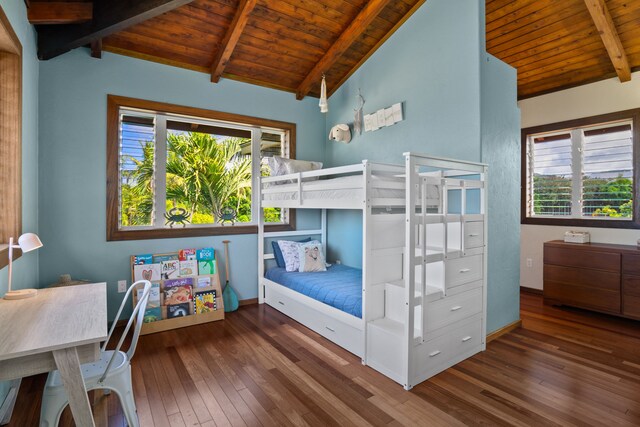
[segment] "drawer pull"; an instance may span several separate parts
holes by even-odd
[[[278,301],[279,304],[284,306],[286,304],[284,302],[280,301]]]
[[[466,273],[470,271],[470,269],[469,268],[465,268],[458,271],[461,273]]]
[[[456,311],[462,308],[462,306],[456,306],[452,307],[450,311]]]
[[[467,236],[472,237],[478,237],[479,235],[479,233],[471,233]]]
[[[468,336],[464,338],[463,337],[462,342],[466,342],[470,340],[472,337],[470,336]]]
[[[336,330],[328,326],[325,326],[326,329],[332,332],[336,332],[334,331]]]
[[[435,351],[431,353],[430,352],[429,357],[434,357],[440,354],[442,352],[440,351]]]

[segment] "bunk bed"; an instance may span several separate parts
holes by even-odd
[[[360,164],[264,178],[259,181],[260,196],[257,202],[260,213],[258,244],[259,256],[259,303],[266,303],[360,357],[363,363],[379,371],[409,389],[420,382],[485,348],[486,298],[486,249],[485,192],[486,166],[478,163],[436,158],[413,153],[404,153],[405,165],[393,165],[364,161]],[[271,240],[289,240],[312,235],[327,249],[327,209],[354,209],[362,211],[362,270],[335,264],[323,272],[306,273],[288,272],[276,267],[266,268],[274,256],[267,249]],[[284,232],[264,232],[263,208],[321,209],[320,227],[315,229]]]

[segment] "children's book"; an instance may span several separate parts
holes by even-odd
[[[188,316],[190,307],[188,302],[186,303],[173,304],[167,306],[167,319],[179,317]]]
[[[161,264],[162,268],[161,272],[161,276],[163,280],[171,279],[179,277],[179,260],[169,260],[167,261],[162,261]]]
[[[181,261],[185,261],[196,260],[196,249],[183,249],[179,251],[179,260]]]
[[[161,264],[141,264],[139,265],[134,265],[134,281],[143,280],[156,281],[161,280]]]
[[[162,314],[161,307],[159,306],[157,307],[147,307],[145,311],[143,322],[144,323],[149,323],[157,321],[162,319]]]
[[[211,275],[216,274],[215,260],[201,260],[199,261],[198,262],[198,274],[201,275]]]
[[[135,255],[134,258],[134,265],[151,264],[153,263],[153,255],[151,254],[144,254],[140,255]]]
[[[185,278],[181,278],[166,280],[163,283],[165,289],[172,287],[181,286],[193,286],[194,280],[192,277],[183,277]]]
[[[215,252],[213,248],[201,248],[203,249],[198,249],[196,252],[196,257],[198,261],[208,261],[215,260]]]
[[[181,286],[165,287],[164,294],[164,305],[170,305],[186,303],[191,302],[192,294],[192,287],[188,285],[179,285]]]
[[[215,290],[213,291],[198,292],[194,294],[194,314],[201,314],[211,312],[217,310],[216,298],[216,294]]]
[[[174,253],[170,254],[154,254],[153,257],[153,262],[156,263],[161,263],[164,261],[178,260],[179,258],[177,253]]]
[[[212,277],[208,276],[197,277],[197,286],[198,288],[202,288],[211,286],[211,278]]]
[[[179,274],[181,276],[194,276],[198,274],[198,264],[196,260],[186,260],[184,261],[180,261],[179,264],[179,269],[180,267]]]
[[[160,307],[160,284],[156,282],[157,283],[152,283],[147,304],[147,308],[156,307]],[[141,299],[143,292],[143,287],[139,287],[136,291],[137,300]]]

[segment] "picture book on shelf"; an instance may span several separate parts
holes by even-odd
[[[198,288],[202,288],[211,286],[211,277],[209,276],[202,276],[197,278],[197,286]]]
[[[179,260],[182,261],[187,261],[196,260],[196,249],[183,249],[179,251]]]
[[[201,275],[211,275],[216,274],[215,260],[201,260],[203,261],[198,261],[198,274]]]
[[[153,262],[153,255],[151,254],[144,254],[140,255],[135,255],[134,258],[134,265],[152,264]]]
[[[144,280],[155,281],[161,280],[161,264],[141,264],[139,265],[134,265],[134,281]]]
[[[170,287],[167,288],[165,284],[164,297],[164,305],[172,305],[184,303],[188,303],[191,299],[192,295],[192,287],[189,285],[182,285]]]
[[[149,323],[154,322],[160,320],[162,320],[162,314],[161,307],[159,306],[157,307],[147,307],[144,314],[143,323]]]
[[[164,261],[180,260],[177,253],[171,253],[169,254],[154,254],[153,257],[153,263],[161,263]]]
[[[215,252],[213,248],[201,248],[203,249],[198,249],[196,252],[196,257],[198,261],[206,261],[215,260]]]
[[[216,295],[216,291],[195,292],[194,296],[194,314],[201,314],[211,312],[217,310]]]
[[[179,260],[169,260],[167,261],[162,261],[161,264],[162,268],[161,273],[162,279],[166,280],[167,279],[171,279],[179,277]]]
[[[186,316],[190,315],[189,311],[190,309],[188,301],[187,303],[172,304],[167,306],[167,319]]]
[[[151,287],[147,304],[147,307],[160,307],[160,283],[154,282]],[[136,295],[138,301],[141,298],[144,290],[142,286],[139,286],[136,290]]]
[[[194,280],[192,277],[185,277],[183,278],[179,278],[167,280],[166,279],[163,283],[165,289],[178,286],[193,286]]]
[[[186,260],[184,261],[180,261],[179,266],[180,270],[179,271],[179,275],[182,276],[194,276],[198,274],[198,265],[196,260]]]

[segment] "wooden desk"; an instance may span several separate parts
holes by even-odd
[[[107,320],[106,283],[83,285],[38,290],[37,297],[20,300],[0,300],[0,380],[9,380],[51,371],[58,369],[68,396],[72,413],[78,427],[95,426],[88,397],[80,369],[80,364],[94,361],[99,358],[100,342],[107,338]]]

